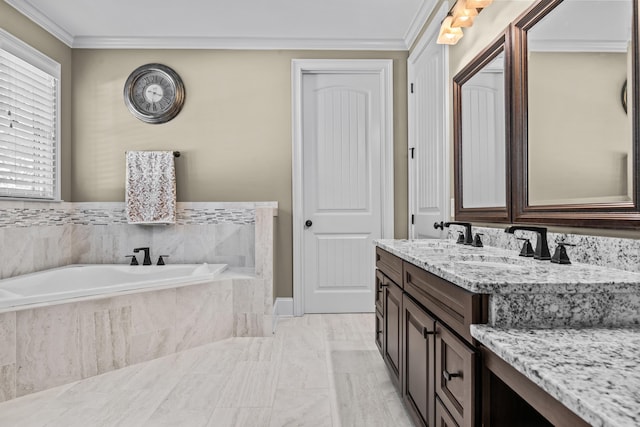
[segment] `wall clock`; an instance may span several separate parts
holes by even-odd
[[[131,113],[138,119],[147,123],[158,124],[167,122],[174,118],[182,109],[185,98],[185,89],[182,80],[174,70],[164,65],[156,63],[151,63],[139,67],[130,74],[124,86],[124,101]]]

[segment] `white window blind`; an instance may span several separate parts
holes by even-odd
[[[56,199],[57,195],[58,116],[58,79],[3,49],[0,49],[0,197],[8,197],[46,199]]]

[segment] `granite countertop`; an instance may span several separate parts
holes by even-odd
[[[538,261],[531,258],[520,257],[513,251],[487,246],[480,248],[456,244],[449,240],[426,239],[412,240],[381,239],[374,242],[377,246],[421,268],[472,292],[489,294],[542,293],[564,294],[593,293],[640,293],[640,274],[621,270],[577,263],[566,265],[555,264],[548,261]]]
[[[618,427],[640,425],[640,328],[541,329],[503,329],[482,325],[471,325],[472,336],[556,399],[592,425]]]

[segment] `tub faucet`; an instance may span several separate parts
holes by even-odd
[[[471,229],[472,225],[470,222],[461,222],[453,221],[451,222],[447,222],[443,223],[444,227],[448,227],[451,225],[457,225],[464,226],[465,228],[464,239],[462,243],[466,245],[472,245],[473,243],[472,228]]]
[[[518,230],[531,231],[537,233],[537,239],[535,248],[534,253],[534,259],[541,260],[550,260],[551,258],[550,252],[548,247],[547,236],[547,227],[525,226],[510,226],[505,229],[505,232],[512,234]]]
[[[136,248],[132,251],[135,253],[137,253],[142,250],[143,252],[144,250],[144,258],[143,265],[152,265],[152,263],[150,257],[150,248],[148,247],[142,247],[140,248]]]

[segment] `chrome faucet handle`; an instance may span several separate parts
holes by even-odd
[[[162,258],[166,258],[171,257],[168,255],[160,255],[159,257],[156,265],[162,266],[160,265],[165,265],[164,259]]]
[[[124,257],[131,258],[131,261],[129,265],[134,266],[140,265],[139,264],[135,255],[127,255]]]

